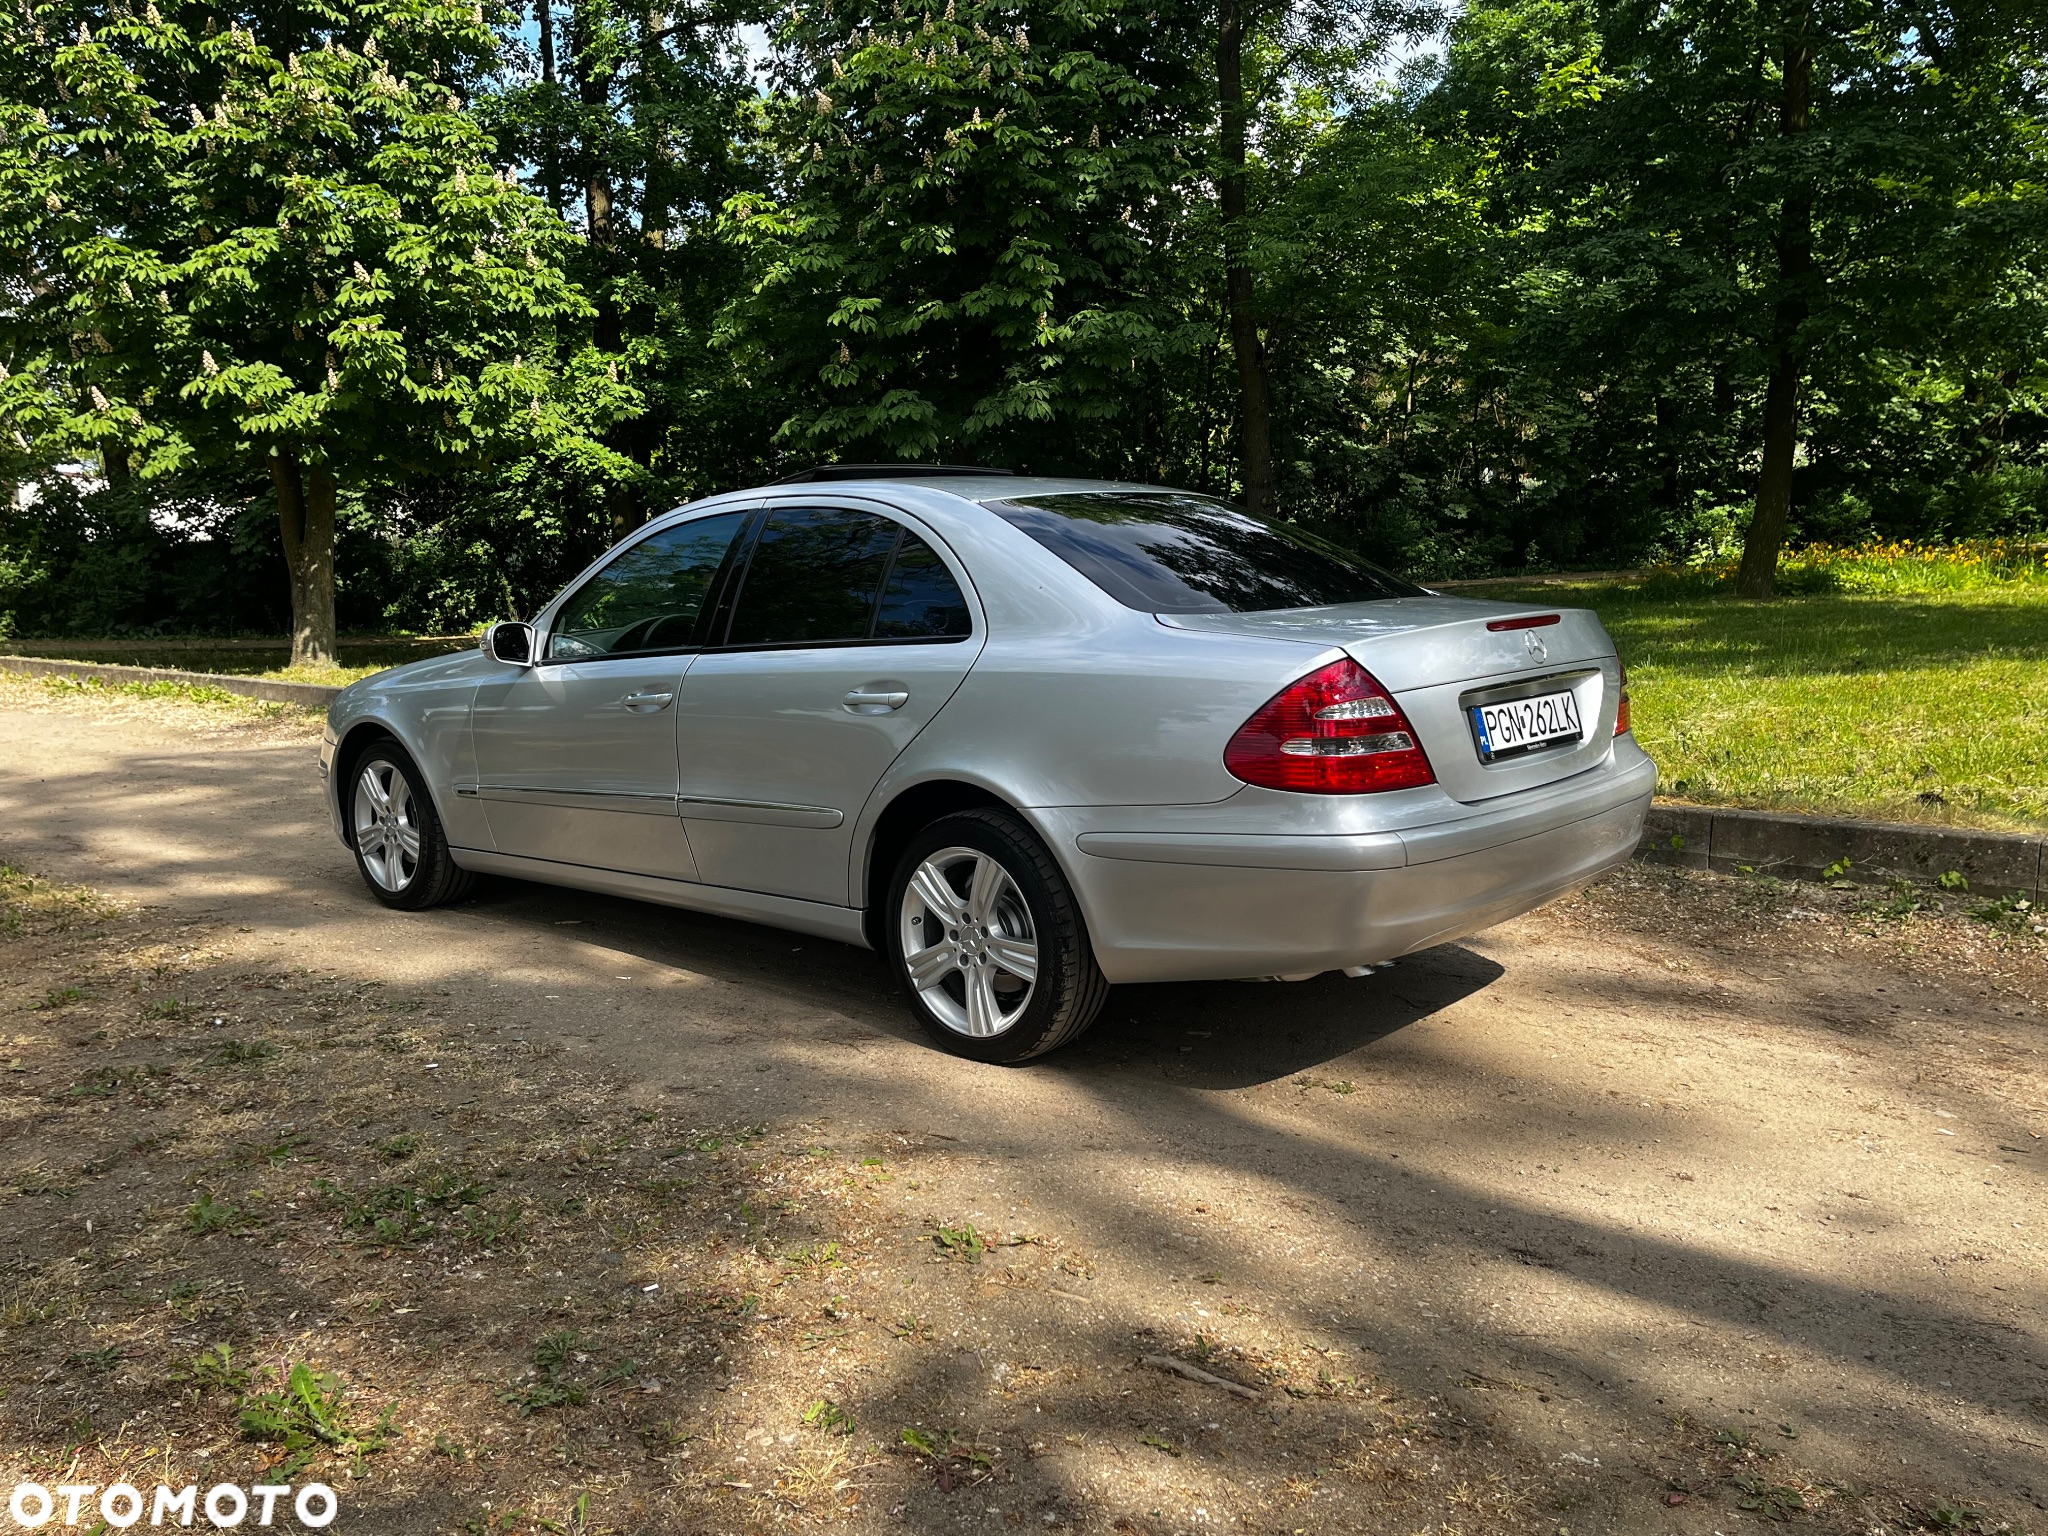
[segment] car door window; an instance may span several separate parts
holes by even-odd
[[[582,585],[560,609],[550,634],[547,659],[555,662],[688,649],[695,643],[704,604],[731,546],[750,514],[739,512],[700,519],[660,531],[626,549]]]
[[[875,514],[851,510],[797,508],[772,510],[764,520],[737,601],[727,643],[736,646],[781,646],[866,640],[870,635],[878,595],[898,541],[900,526]]]
[[[928,543],[906,529],[898,546],[877,611],[873,634],[876,639],[938,639],[967,637],[972,627],[966,600],[954,577]]]

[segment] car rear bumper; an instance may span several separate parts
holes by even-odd
[[[1334,835],[1194,830],[1182,826],[1135,831],[1106,828],[1103,810],[1033,812],[1074,879],[1103,973],[1114,983],[1203,980],[1316,972],[1384,961],[1484,929],[1579,887],[1632,857],[1655,784],[1655,766],[1625,737],[1605,764],[1570,780],[1427,825]]]

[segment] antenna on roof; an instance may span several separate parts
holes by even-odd
[[[821,465],[793,473],[771,483],[781,485],[855,480],[998,476],[1014,476],[1016,471],[970,465],[912,463],[845,463]]]

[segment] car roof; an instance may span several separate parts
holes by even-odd
[[[908,469],[865,478],[768,485],[757,489],[757,493],[786,497],[863,491],[884,492],[893,487],[912,485],[977,502],[1035,496],[1110,491],[1130,492],[1162,489],[1140,483],[1083,478],[997,474],[978,475],[954,470],[922,475]]]
[[[1068,477],[1003,474],[965,474],[955,471],[926,475],[895,471],[874,478],[803,482],[780,482],[717,493],[671,509],[648,520],[648,529],[707,514],[756,505],[769,496],[781,503],[837,496],[869,497],[938,516],[972,511],[985,517],[984,503],[1032,497],[1109,492],[1182,494],[1172,488],[1135,482]],[[915,492],[907,501],[904,492]]]

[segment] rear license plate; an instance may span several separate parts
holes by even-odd
[[[1574,693],[1568,690],[1507,701],[1472,706],[1469,711],[1481,761],[1492,762],[1545,747],[1582,740],[1584,732]]]

